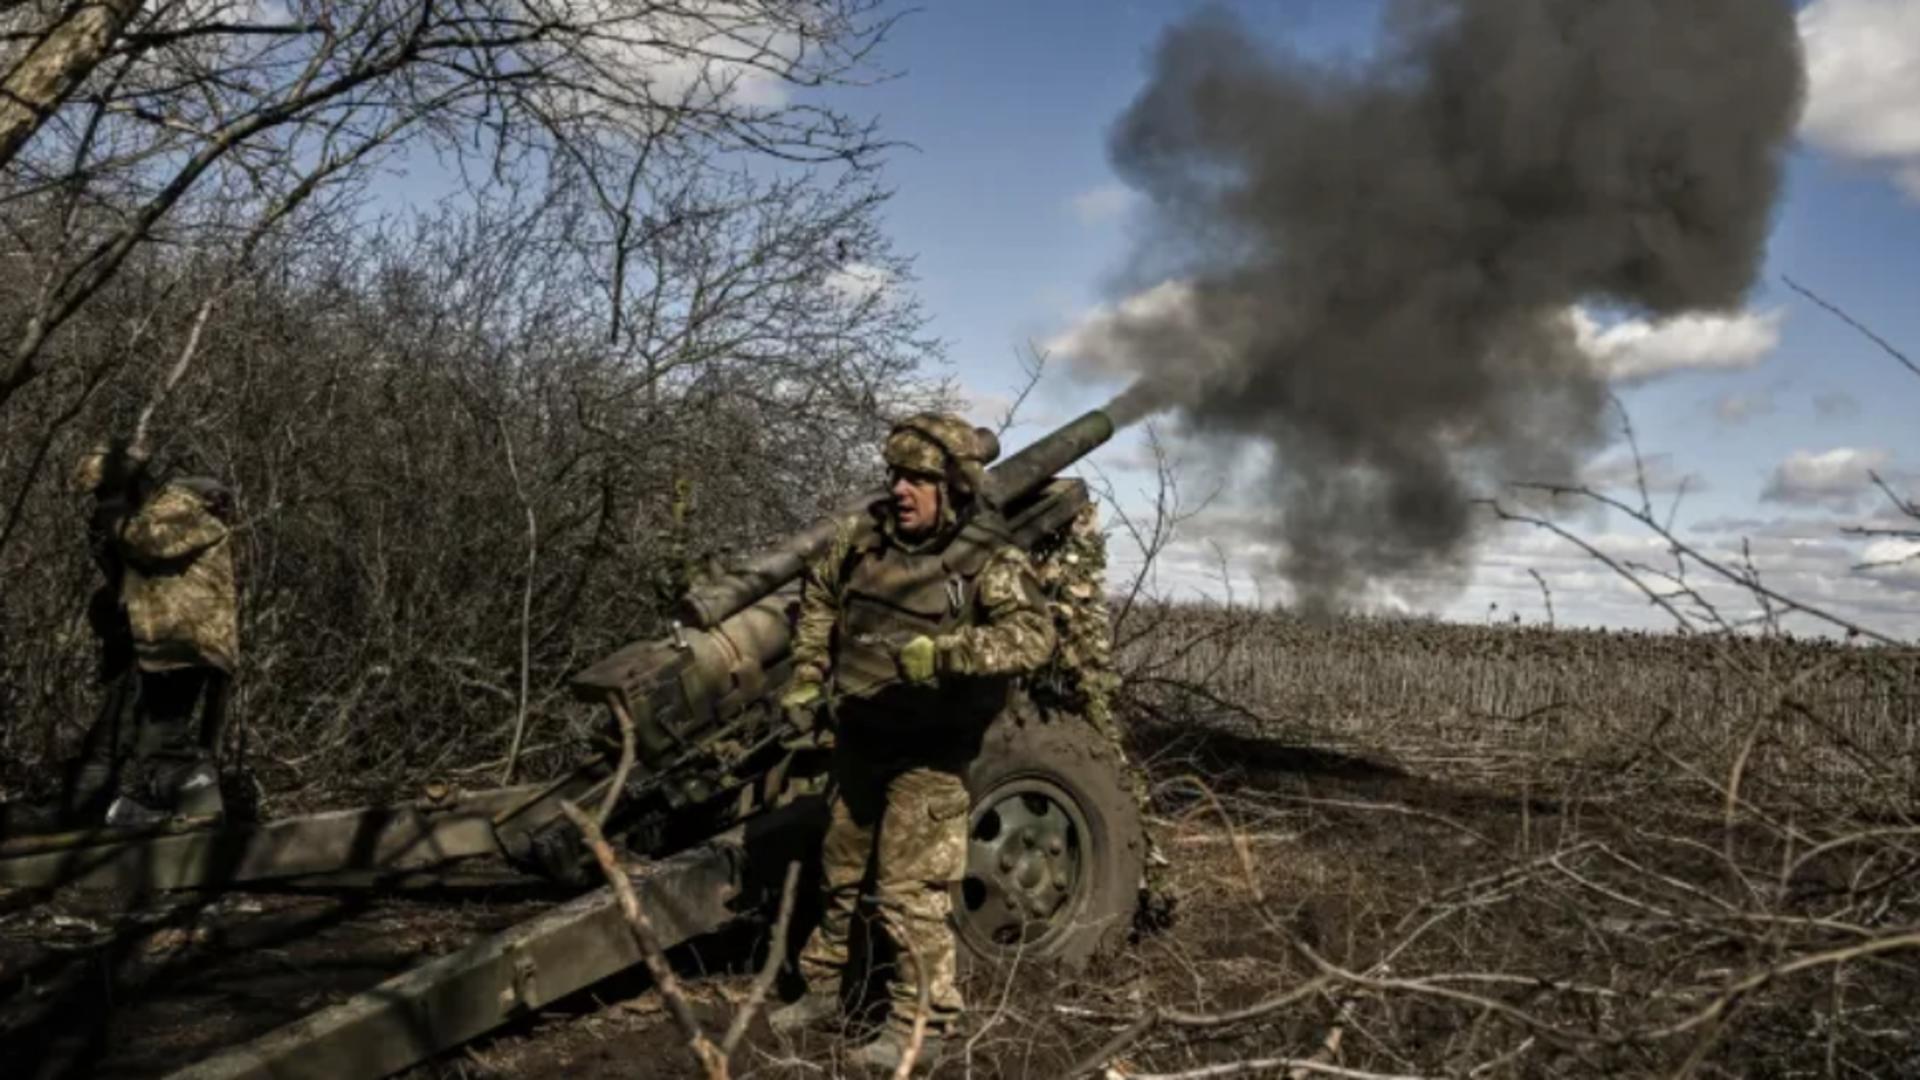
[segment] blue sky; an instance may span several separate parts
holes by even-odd
[[[1679,517],[1685,536],[1725,552],[1747,538],[1769,582],[1902,637],[1920,635],[1920,576],[1911,565],[1866,578],[1848,568],[1865,556],[1906,552],[1842,539],[1837,529],[1881,509],[1864,491],[1866,465],[1910,484],[1920,469],[1920,380],[1779,282],[1785,274],[1836,301],[1891,340],[1920,354],[1920,303],[1914,303],[1913,272],[1920,264],[1920,0],[1820,0],[1801,14],[1815,63],[1814,96],[1771,244],[1767,274],[1752,293],[1744,343],[1697,340],[1683,328],[1642,346],[1654,377],[1620,386],[1657,482],[1692,477]],[[917,257],[918,292],[948,348],[952,374],[974,394],[983,420],[1022,379],[1015,352],[1026,343],[1057,342],[1099,305],[1118,301],[1129,238],[1127,200],[1106,160],[1106,129],[1144,82],[1144,59],[1161,29],[1197,6],[1189,3],[993,2],[934,4],[901,22],[881,61],[899,77],[842,98],[854,111],[877,114],[888,136],[913,144],[891,159],[889,226],[901,249]],[[1376,597],[1384,606],[1484,619],[1490,603],[1531,620],[1543,615],[1531,568],[1551,581],[1561,622],[1658,626],[1660,618],[1562,543],[1541,535],[1495,536],[1465,592],[1407,584]],[[1274,42],[1315,56],[1365,50],[1374,37],[1378,3],[1300,0],[1239,6],[1245,20]],[[1273,555],[1234,526],[1247,515],[1229,496],[1192,523],[1161,577],[1170,592],[1208,591],[1209,540],[1228,540],[1241,595],[1285,596],[1267,574]],[[1055,369],[1013,438],[1106,397]],[[1581,530],[1612,550],[1646,554],[1646,541],[1615,520],[1581,519]],[[1125,438],[1100,456],[1124,492],[1138,492],[1145,478],[1125,469],[1139,454]],[[1598,479],[1621,475],[1603,460]]]
[[[1675,521],[1681,536],[1719,558],[1737,557],[1747,547],[1769,585],[1897,638],[1920,639],[1920,560],[1861,574],[1854,564],[1920,554],[1920,544],[1845,537],[1846,524],[1897,525],[1867,479],[1869,468],[1920,496],[1920,381],[1851,329],[1785,287],[1787,275],[1839,304],[1911,354],[1920,357],[1920,310],[1912,283],[1920,262],[1920,0],[1798,1],[1812,89],[1763,273],[1744,311],[1716,320],[1660,326],[1595,324],[1594,353],[1604,370],[1637,372],[1614,385],[1632,415],[1656,498],[1688,484]],[[1161,31],[1204,5],[1188,0],[949,0],[912,11],[897,26],[875,63],[892,78],[827,94],[832,105],[879,120],[884,136],[904,144],[889,156],[884,177],[895,193],[884,216],[898,249],[915,258],[915,289],[979,422],[994,422],[1024,377],[1017,354],[1030,344],[1054,348],[1055,361],[1006,441],[1013,447],[1121,389],[1076,381],[1061,351],[1129,292],[1122,278],[1134,235],[1130,195],[1107,162],[1107,130],[1145,83],[1147,58]],[[1670,626],[1641,596],[1568,544],[1534,529],[1490,533],[1464,580],[1383,582],[1366,605],[1466,620],[1545,618],[1536,572],[1549,582],[1561,624]],[[1160,559],[1156,584],[1168,596],[1221,595],[1219,550],[1236,599],[1287,600],[1259,507],[1260,491],[1184,456],[1183,490],[1220,492]],[[1383,0],[1274,0],[1225,4],[1270,44],[1320,58],[1364,55],[1374,43]],[[1124,433],[1092,459],[1127,508],[1139,511],[1152,493],[1138,430]],[[1660,545],[1616,516],[1585,514],[1567,523],[1612,556],[1659,562]],[[418,160],[383,197],[417,204],[450,184]],[[1632,470],[1618,447],[1595,461],[1589,482],[1617,491]],[[1710,594],[1735,616],[1753,609],[1745,595],[1724,588]],[[1129,554],[1123,538],[1114,550],[1123,571]]]

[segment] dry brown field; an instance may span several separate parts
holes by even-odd
[[[1858,800],[1863,787],[1899,800],[1920,778],[1920,651],[1859,646],[1827,638],[1682,636],[1638,631],[1557,630],[1537,625],[1463,625],[1423,619],[1355,617],[1313,621],[1288,614],[1184,606],[1138,610],[1121,631],[1123,660],[1145,712],[1183,697],[1191,707],[1215,706],[1296,741],[1378,755],[1444,779],[1508,784],[1615,766],[1629,748],[1682,755],[1695,764],[1725,763],[1751,740],[1747,774],[1810,799]]]
[[[1027,966],[969,972],[970,1034],[942,1051],[933,1074],[942,1077],[1920,1077],[1920,821],[1914,820],[1916,655],[1824,641],[1720,640],[1371,619],[1310,622],[1279,614],[1190,608],[1138,608],[1121,627],[1128,748],[1151,778],[1153,831],[1178,919],[1079,973]],[[48,1042],[44,1062],[85,1062],[86,1069],[40,1075],[142,1076],[285,1019],[288,971],[301,972],[304,1004],[338,998],[397,966],[454,947],[461,931],[505,921],[527,899],[439,893],[378,899],[255,897],[132,924],[78,911],[100,934],[90,954],[48,909],[0,916],[0,938],[64,949],[100,970],[116,955],[136,977],[111,1023]],[[682,1077],[696,1072],[657,992],[638,976],[604,985],[413,1073],[423,1077]],[[698,1014],[719,1027],[742,1000],[766,928],[750,925],[676,954]],[[785,1041],[759,1026],[733,1065],[735,1077],[848,1076],[841,1039],[825,1033]],[[307,919],[318,933],[275,930]]]

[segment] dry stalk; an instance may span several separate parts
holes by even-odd
[[[1391,813],[1423,819],[1447,826],[1490,847],[1498,847],[1485,834],[1447,816],[1395,803],[1385,803],[1321,798],[1306,796],[1275,795],[1275,799],[1304,805],[1353,810]]]
[[[186,341],[175,362],[154,394],[144,405],[138,417],[130,445],[131,453],[143,458],[148,454],[152,419],[160,404],[175,389],[198,351],[205,328],[214,307],[223,294],[217,289],[203,301],[195,312]]]
[[[636,754],[636,736],[634,722],[630,713],[623,703],[616,699],[611,703],[619,728],[621,739],[621,753],[615,772],[609,781],[596,816],[596,823],[603,825],[613,811],[624,791],[626,781],[635,762]]]
[[[1419,1074],[1388,1074],[1333,1065],[1311,1059],[1289,1058],[1258,1058],[1212,1065],[1173,1073],[1126,1073],[1126,1080],[1201,1080],[1286,1071],[1291,1075],[1320,1075],[1355,1080],[1428,1080]]]
[[[1417,916],[1458,899],[1489,890],[1507,887],[1545,869],[1556,865],[1556,861],[1593,849],[1599,842],[1588,840],[1536,858],[1532,860],[1448,889],[1429,898],[1402,917],[1396,929],[1403,929]]]
[[[906,947],[913,958],[917,977],[917,998],[915,1015],[910,1031],[907,1045],[892,1074],[892,1080],[908,1080],[923,1049],[930,1014],[930,986],[923,958],[916,944],[910,940],[899,942]]]
[[[974,1030],[965,1043],[964,1052],[967,1075],[972,1076],[972,1057],[979,1042],[1005,1018],[1010,997],[1024,957],[1025,945],[1024,940],[1013,954],[1003,981],[999,1001],[987,1019]]]
[[[685,1036],[691,1051],[709,1080],[730,1080],[726,1056],[713,1044],[699,1024],[670,964],[649,917],[639,903],[631,883],[596,821],[570,802],[563,800],[560,807],[582,834],[616,896],[624,916],[641,948],[644,961],[671,1014]]]
[[[1187,783],[1199,792],[1210,804],[1222,823],[1241,868],[1244,880],[1256,905],[1265,905],[1264,891],[1255,872],[1250,845],[1209,785],[1196,774],[1187,774],[1169,783]]]
[[[520,501],[526,521],[527,554],[520,615],[519,652],[519,679],[516,715],[509,749],[500,783],[511,784],[520,759],[528,715],[531,668],[531,626],[535,578],[538,567],[539,538],[536,515],[521,478],[505,416],[496,414],[496,420],[516,498]],[[623,748],[627,738],[623,732]]]
[[[730,1060],[765,998],[785,960],[788,936],[800,872],[800,862],[794,861],[788,864],[783,884],[779,911],[771,933],[767,957],[734,1017],[721,1043],[721,1054],[724,1059]]]
[[[1294,1005],[1319,993],[1333,982],[1330,977],[1322,975],[1286,992],[1241,1009],[1211,1014],[1191,1012],[1174,1008],[1158,1007],[1137,1018],[1094,1051],[1078,1061],[1063,1074],[1069,1079],[1092,1074],[1100,1070],[1123,1051],[1161,1025],[1194,1029],[1208,1029],[1228,1026],[1260,1018]]]

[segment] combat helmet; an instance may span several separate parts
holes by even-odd
[[[1000,447],[997,436],[988,429],[974,426],[958,415],[925,411],[906,418],[893,425],[884,445],[883,458],[889,467],[941,478],[957,500],[970,500],[982,497],[986,489],[985,465],[998,458]]]

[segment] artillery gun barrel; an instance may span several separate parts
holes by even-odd
[[[1027,446],[1013,456],[990,470],[989,497],[998,506],[1005,507],[1032,494],[1060,472],[1109,440],[1114,433],[1114,424],[1107,411],[1092,410]]]
[[[684,624],[708,630],[800,576],[806,564],[826,550],[843,519],[864,516],[873,503],[886,495],[876,491],[851,502],[832,515],[758,553],[723,576],[690,589],[680,603],[679,614]],[[1062,470],[1112,438],[1114,423],[1105,410],[1092,410],[1029,445],[989,471],[989,496],[997,505],[1006,506],[1033,493]]]

